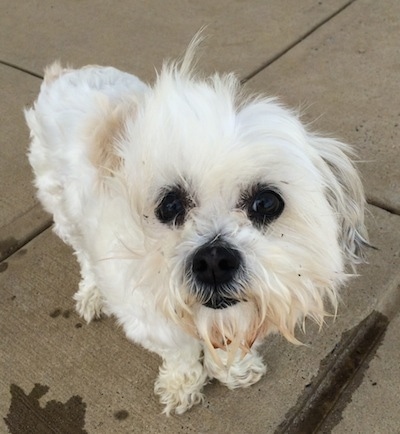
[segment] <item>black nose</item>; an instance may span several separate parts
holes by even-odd
[[[215,286],[228,283],[232,281],[241,264],[241,258],[239,252],[221,243],[215,242],[202,246],[195,254],[192,261],[192,272],[196,279],[201,283]]]

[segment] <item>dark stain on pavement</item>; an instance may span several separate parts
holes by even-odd
[[[61,309],[57,308],[55,309],[49,314],[51,318],[56,318],[61,315],[62,312]]]
[[[48,401],[44,407],[40,406],[39,399],[43,397],[48,391],[50,387],[39,384],[36,384],[30,393],[26,394],[21,388],[14,384],[10,386],[11,398],[11,403],[7,417],[4,420],[11,434],[31,434],[35,433],[46,434],[54,433],[65,434],[88,434],[84,428],[85,420],[86,405],[80,396],[72,396],[65,404],[54,400]]]
[[[126,410],[120,410],[114,413],[114,418],[118,420],[124,420],[128,418],[129,414]]]
[[[352,329],[344,333],[340,341],[331,352],[321,361],[319,371],[315,378],[305,388],[297,403],[286,415],[285,419],[276,429],[275,434],[299,434],[304,433],[311,434],[319,432],[328,433],[340,422],[344,410],[351,400],[352,395],[362,382],[370,361],[374,358],[377,350],[382,342],[390,320],[380,312],[374,311]]]
[[[0,259],[4,259],[11,255],[13,252],[17,250],[19,246],[19,242],[16,238],[12,237],[9,237],[3,240],[0,240]]]
[[[71,314],[71,310],[67,310],[69,309],[63,311],[62,309],[58,308],[55,309],[49,313],[50,317],[52,318],[56,318],[61,316],[66,319],[70,318]]]
[[[21,249],[16,252],[16,256],[18,257],[22,257],[26,255],[28,251],[28,250],[23,248]]]

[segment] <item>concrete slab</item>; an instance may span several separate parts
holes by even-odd
[[[9,67],[0,64],[0,117],[2,121],[2,126],[0,132],[0,177],[2,192],[0,199],[0,260],[5,258],[49,223],[49,216],[44,213],[37,202],[32,184],[31,170],[26,155],[29,134],[23,116],[23,107],[31,104],[36,97],[40,86],[40,80]]]
[[[113,319],[104,319],[86,326],[74,312],[72,297],[79,280],[78,268],[69,248],[62,244],[50,231],[46,231],[1,264],[0,283],[2,294],[0,300],[2,337],[0,344],[2,365],[0,380],[0,413],[6,417],[7,424],[20,434],[19,424],[31,424],[45,421],[47,427],[62,425],[64,429],[74,428],[75,432],[162,432],[261,433],[274,431],[318,372],[321,360],[334,349],[343,332],[356,325],[376,307],[392,287],[394,280],[400,281],[400,221],[398,217],[372,207],[369,222],[373,242],[381,249],[370,253],[371,264],[360,268],[361,276],[343,291],[343,302],[336,322],[328,321],[328,325],[319,333],[315,325],[309,324],[307,336],[297,336],[308,346],[296,347],[276,336],[268,340],[263,349],[270,372],[256,385],[247,389],[231,391],[215,383],[206,386],[207,402],[182,416],[167,418],[160,416],[161,407],[153,393],[153,384],[158,371],[159,358],[131,344],[116,326]],[[391,380],[393,387],[399,387],[397,376]],[[55,418],[53,408],[59,409]]]
[[[400,385],[399,381],[400,375],[400,314],[391,323],[387,331],[384,341],[373,360],[370,363],[369,368],[365,373],[362,383],[352,396],[351,401],[342,415],[342,419],[332,432],[334,434],[367,432],[398,433],[400,425],[399,398]],[[400,288],[396,288],[399,292]]]
[[[194,34],[204,25],[208,26],[207,32],[211,37],[206,62],[208,70],[234,70],[244,77],[302,37],[313,28],[351,1],[347,0],[320,1],[316,0],[286,0],[283,5],[281,0],[242,2],[227,0],[218,1],[208,0],[197,2],[153,0],[143,2],[139,0],[120,0],[117,4],[106,1],[83,0],[78,2],[55,2],[50,0],[14,2],[1,1],[0,28],[0,59],[39,74],[45,65],[59,58],[76,66],[92,63],[108,64],[131,71],[145,79],[151,79],[154,74],[154,65],[159,67],[165,57],[175,57],[181,54]]]
[[[369,200],[376,205],[400,213],[400,101],[398,97],[399,91],[399,76],[400,54],[398,41],[399,29],[400,3],[396,0],[359,0],[352,4],[268,68],[251,80],[251,87],[275,95],[281,95],[286,103],[306,109],[306,121],[314,121],[312,127],[337,136],[345,141],[353,143],[357,149],[361,159],[360,168],[363,174]]]

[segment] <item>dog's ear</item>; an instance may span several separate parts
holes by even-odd
[[[87,132],[89,147],[89,157],[90,161],[96,168],[101,177],[113,176],[118,170],[122,162],[122,159],[119,150],[119,143],[124,135],[127,119],[132,119],[136,116],[137,108],[137,102],[128,100],[117,104],[110,101],[105,95],[99,95],[97,103],[97,109],[96,114],[88,126]]]
[[[365,203],[366,203],[362,184],[358,174],[349,156],[353,153],[348,146],[333,139],[322,138],[314,136],[310,138],[311,145],[316,149],[320,158],[318,165],[324,179],[327,198],[337,216],[341,227],[339,237],[341,246],[343,251],[351,263],[355,264],[365,261],[365,247],[369,245],[367,232],[364,221]]]

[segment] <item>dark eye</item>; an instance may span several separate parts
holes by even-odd
[[[254,193],[249,201],[248,206],[248,213],[249,217],[254,223],[259,224],[264,224],[269,222],[277,218],[282,212],[284,208],[284,202],[282,198],[276,191],[266,188],[261,188]]]
[[[156,215],[160,222],[165,223],[172,223],[178,225],[183,224],[186,212],[186,207],[187,201],[184,192],[177,188],[169,191],[165,193],[156,209]]]

